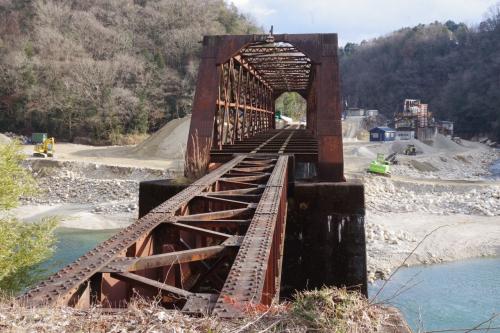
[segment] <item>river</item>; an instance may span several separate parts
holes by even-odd
[[[51,273],[55,272],[64,266],[70,263],[94,247],[101,242],[109,238],[119,231],[115,229],[107,230],[92,230],[80,229],[58,228],[55,233],[58,240],[57,247],[55,252],[51,259],[44,263],[42,267],[47,270],[47,273]]]
[[[401,310],[410,325],[415,332],[430,330],[435,330],[471,328],[480,323],[489,319],[495,313],[500,313],[500,257],[466,260],[448,263],[403,268],[395,274],[377,298],[379,300],[386,300]],[[378,281],[369,287],[369,293],[372,298],[384,282]],[[490,323],[495,327],[488,332],[500,332],[500,316]],[[407,289],[397,296],[399,290]]]

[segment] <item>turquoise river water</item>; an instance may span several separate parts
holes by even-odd
[[[56,234],[58,241],[57,248],[52,258],[43,264],[43,266],[47,271],[47,273],[52,273],[58,270],[64,266],[70,263],[94,247],[101,242],[109,238],[120,230],[88,230],[64,228],[59,228],[56,230]]]
[[[426,330],[439,330],[457,328],[470,328],[500,312],[500,258],[483,258],[444,264],[403,268],[398,272],[394,276],[377,298],[381,301],[389,299],[389,303],[401,309],[410,325],[416,333],[422,327]],[[52,259],[45,263],[45,267],[52,272],[71,262],[104,240],[115,234],[118,230],[104,230],[98,231],[60,228],[57,232],[59,242],[57,250]],[[500,316],[491,323],[490,333],[500,333]],[[378,281],[369,287],[369,292],[372,298],[382,284]],[[394,298],[400,288],[407,289],[403,286],[413,286]]]
[[[387,300],[401,310],[414,332],[434,330],[459,329],[454,332],[465,332],[467,328],[471,328],[491,318],[495,313],[500,315],[500,257],[466,260],[449,263],[403,268],[397,272],[378,296],[379,301]],[[500,316],[489,323],[491,328],[488,332],[500,332]],[[374,296],[383,284],[382,280],[377,282],[369,287],[370,298]],[[480,327],[488,328],[488,324]],[[401,291],[400,295],[395,297]]]

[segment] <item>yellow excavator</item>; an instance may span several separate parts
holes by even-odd
[[[42,143],[36,144],[35,144],[33,156],[38,157],[44,157],[42,158],[49,157],[53,157],[55,152],[55,139],[53,137],[45,139]]]

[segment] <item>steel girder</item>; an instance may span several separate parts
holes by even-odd
[[[194,183],[134,223],[26,292],[20,299],[31,306],[57,304],[86,308],[97,305],[110,310],[125,307],[134,295],[147,299],[159,299],[166,307],[182,309],[190,313],[209,313],[215,309],[216,314],[223,317],[236,317],[247,309],[260,304],[268,305],[278,296],[285,229],[288,156],[266,155],[240,155]]]

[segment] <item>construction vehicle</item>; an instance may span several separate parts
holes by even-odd
[[[397,156],[397,152],[393,152],[385,158],[385,161],[392,165],[394,165],[398,164]]]
[[[377,158],[370,163],[368,170],[368,172],[385,176],[390,176],[390,162],[384,158],[384,154],[378,153]]]
[[[55,139],[53,137],[45,139],[42,143],[36,144],[35,144],[33,156],[46,158],[47,157],[53,157],[55,152]]]
[[[405,156],[406,155],[415,155],[417,154],[415,145],[411,144],[408,144],[404,151]]]

